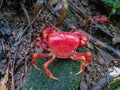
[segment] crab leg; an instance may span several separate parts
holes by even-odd
[[[51,54],[47,54],[39,53],[35,53],[34,55],[33,53],[32,60],[32,64],[37,70],[41,70],[37,67],[36,63],[36,59],[39,57],[47,57],[51,56]]]
[[[58,78],[54,77],[50,70],[49,71],[48,66],[52,64],[55,60],[55,56],[54,55],[51,59],[44,64],[44,70],[49,77],[53,79],[58,80]]]
[[[86,59],[87,57],[87,62],[86,66],[92,63],[92,54],[90,52],[86,52],[85,54],[84,52]]]
[[[41,47],[41,48],[46,50],[49,51],[49,48],[46,47],[48,47],[48,43],[42,40],[40,36],[37,37],[38,42],[35,42],[35,45]]]
[[[45,45],[46,45],[47,48],[48,44],[48,43],[43,40],[42,40],[40,36],[39,37],[38,35],[37,40]]]
[[[49,47],[48,49],[45,45],[43,45],[39,42],[35,42],[35,45],[41,47],[41,48],[46,50],[49,51]]]
[[[92,62],[92,56],[90,52],[87,52],[83,53],[77,53],[71,57],[73,60],[78,61],[82,60],[83,61],[81,67],[80,66],[80,71],[75,74],[76,75],[77,75],[83,72],[86,66]]]

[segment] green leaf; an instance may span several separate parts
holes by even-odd
[[[120,90],[120,77],[115,78],[111,83],[110,86],[107,90]]]

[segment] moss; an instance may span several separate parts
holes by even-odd
[[[69,59],[56,59],[56,61],[50,66],[49,67],[49,68],[55,77],[59,78],[59,80],[55,80],[51,79],[47,76],[43,70],[43,64],[49,59],[38,59],[37,62],[38,67],[39,65],[40,70],[41,71],[39,71],[34,68],[32,68],[30,72],[28,74],[26,78],[27,80],[24,86],[23,85],[23,90],[77,90],[79,86],[79,82],[80,78],[79,77],[81,76],[77,75],[79,76],[74,76],[75,73],[79,71],[80,63],[81,62],[76,62]]]

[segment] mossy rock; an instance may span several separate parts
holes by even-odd
[[[56,60],[53,64],[49,66],[49,68],[55,77],[59,78],[59,80],[55,80],[51,79],[47,76],[43,70],[43,65],[46,61],[50,60],[48,58],[46,59],[39,59],[37,60],[37,64],[40,69],[40,71],[39,71],[34,68],[31,69],[31,70],[26,77],[26,82],[23,87],[22,90],[78,90],[80,79],[80,75],[76,76],[74,74],[79,71],[80,67],[80,62],[73,61],[70,59],[56,59]]]

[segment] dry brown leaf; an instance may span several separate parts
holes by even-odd
[[[7,67],[6,73],[4,77],[4,78],[1,79],[0,84],[0,90],[8,90],[6,85],[8,80],[8,71],[9,69]]]
[[[83,21],[83,25],[87,30],[89,26],[89,17],[86,15]]]
[[[61,4],[60,3],[58,7],[61,7],[62,4],[63,6],[61,10],[60,16],[57,22],[56,27],[59,27],[63,22],[67,16],[68,12],[68,5],[67,0],[65,3],[64,1],[64,5],[62,1]]]

